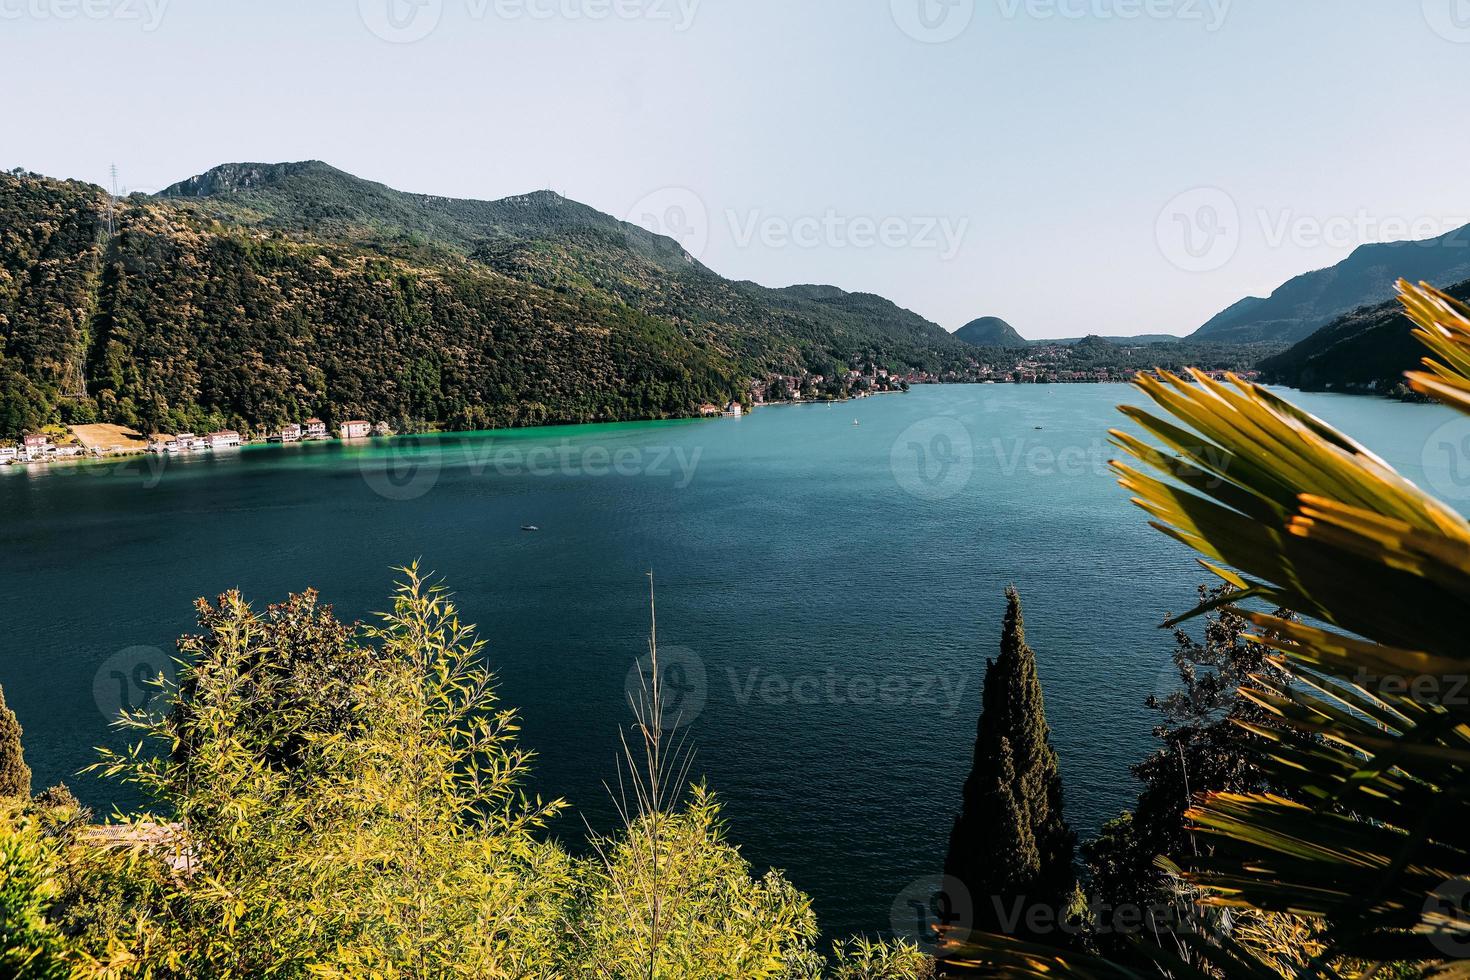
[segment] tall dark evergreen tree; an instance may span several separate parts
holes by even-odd
[[[0,689],[0,799],[17,798],[29,799],[31,790],[31,772],[24,760],[21,742],[22,729],[14,713],[7,706],[2,689]]]
[[[971,895],[978,930],[1019,934],[1042,941],[1062,943],[1067,934],[1054,926],[1031,929],[1027,912],[1043,908],[1056,923],[1071,905],[1077,888],[1073,860],[1076,839],[1063,818],[1063,793],[1057,756],[1051,744],[1034,651],[1026,644],[1020,596],[1014,588],[1007,588],[1008,604],[999,658],[988,661],[972,769],[964,786],[962,808],[951,835],[945,873],[964,883]]]

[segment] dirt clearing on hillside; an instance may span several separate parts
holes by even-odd
[[[123,426],[109,424],[75,425],[71,431],[86,450],[106,453],[140,451],[147,450],[147,438],[139,432]]]

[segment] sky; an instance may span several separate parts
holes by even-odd
[[[107,184],[114,163],[124,190],[155,190],[224,162],[317,159],[406,191],[489,199],[545,188],[673,236],[719,274],[775,286],[814,281],[883,295],[951,329],[982,315],[1002,316],[1030,338],[1189,332],[1244,295],[1264,295],[1292,276],[1342,260],[1360,242],[1432,237],[1470,222],[1464,94],[1470,90],[1470,0],[0,0],[0,165]]]

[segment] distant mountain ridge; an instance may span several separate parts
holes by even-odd
[[[1147,346],[1157,344],[1179,344],[1186,339],[1175,335],[1163,334],[1143,334],[1131,336],[1104,336],[1100,338],[1114,345],[1123,347],[1136,346]],[[1088,338],[1082,337],[1055,339],[1042,339],[1030,341],[1032,345],[1063,345],[1070,346],[1078,344]]]
[[[158,196],[168,199],[202,198],[200,210],[226,205],[233,220],[264,226],[362,238],[379,250],[422,245],[453,251],[512,275],[525,275],[550,240],[583,255],[576,272],[600,288],[610,288],[631,297],[627,260],[676,275],[679,282],[704,290],[735,291],[763,307],[841,321],[850,329],[865,317],[876,333],[893,329],[895,338],[956,353],[961,350],[940,326],[875,294],[851,293],[832,285],[803,285],[775,288],[724,279],[694,259],[676,241],[546,190],[487,201],[402,192],[349,174],[320,161],[286,164],[227,164],[167,188]],[[730,297],[708,297],[716,308],[728,311]],[[667,296],[666,284],[654,293]]]
[[[167,197],[206,197],[261,188],[291,176],[316,170],[336,170],[321,161],[306,161],[297,163],[278,163],[274,164],[240,163],[220,165],[204,173],[187,178],[164,189],[158,196]]]
[[[1029,342],[1016,331],[1009,323],[999,317],[987,316],[971,321],[955,332],[954,336],[965,343],[981,347],[1020,348],[1029,346]]]
[[[698,265],[676,242],[545,189],[491,201],[460,199],[398,191],[383,184],[354,176],[320,161],[270,164],[246,163],[225,164],[165,188],[156,197],[205,208],[226,207],[233,220],[269,228],[362,237],[376,230],[417,237],[468,253],[491,238],[523,237],[592,229],[615,233],[667,266]]]
[[[1339,264],[1292,278],[1267,297],[1246,297],[1219,313],[1190,336],[1191,340],[1224,343],[1248,343],[1260,341],[1298,342],[1341,316],[1359,308],[1376,306],[1392,298],[1394,283],[1400,278],[1438,282],[1459,282],[1470,278],[1470,225],[1427,241],[1362,245]]]

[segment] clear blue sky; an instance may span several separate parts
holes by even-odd
[[[547,187],[616,215],[662,214],[715,271],[772,285],[818,281],[882,294],[953,329],[977,315],[1002,315],[1030,337],[1189,331],[1230,302],[1346,256],[1357,239],[1416,237],[1470,221],[1465,93],[1470,92],[1470,4],[1463,0],[307,0],[0,0],[0,80],[7,95],[0,125],[0,165],[104,182],[113,161],[129,189],[155,189],[224,161],[318,159],[405,190],[485,199]]]

